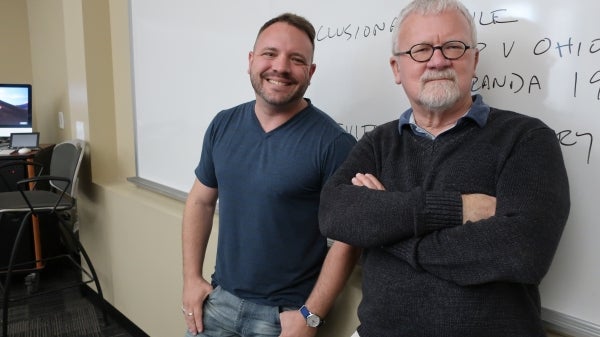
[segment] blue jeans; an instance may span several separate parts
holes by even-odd
[[[280,322],[280,307],[260,305],[237,297],[217,286],[204,303],[203,312],[203,317],[204,331],[195,336],[198,337],[275,337],[279,336],[281,331]],[[188,331],[185,337],[192,337],[194,336]]]

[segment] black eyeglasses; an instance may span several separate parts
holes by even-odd
[[[467,49],[475,48],[460,41],[449,41],[439,46],[433,46],[432,44],[424,43],[417,44],[413,46],[407,51],[394,53],[394,56],[406,55],[407,53],[415,62],[426,62],[431,59],[436,49],[439,49],[444,57],[449,60],[454,60],[458,59],[464,55]]]

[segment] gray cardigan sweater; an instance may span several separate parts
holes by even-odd
[[[358,312],[360,323],[358,330],[361,337],[470,336],[486,337],[501,336],[545,336],[539,315],[541,306],[538,285],[549,268],[568,216],[570,205],[568,181],[560,147],[554,132],[539,120],[516,113],[491,108],[486,124],[482,127],[468,118],[434,140],[414,134],[406,124],[399,133],[397,120],[383,125],[362,137],[345,162],[328,181],[322,191],[319,220],[322,233],[330,238],[363,248],[363,296]],[[462,194],[483,193],[497,197],[496,215],[488,219],[462,224]],[[351,185],[351,178],[357,173],[372,173],[384,184],[386,192]]]

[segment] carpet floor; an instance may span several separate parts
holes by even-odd
[[[79,286],[65,289],[57,292],[41,293],[50,289],[55,289],[57,284],[63,284],[77,278],[79,274],[48,266],[39,273],[39,287],[36,293],[38,295],[15,301],[11,301],[8,312],[8,337],[129,337],[148,336],[131,327],[132,323],[122,317],[115,315],[109,310],[109,325],[105,322],[102,309],[97,303],[97,299],[85,294]],[[11,288],[11,298],[27,294],[27,288],[24,279],[24,275],[16,276]],[[2,309],[0,304],[0,321],[2,316]],[[0,275],[1,279],[5,275]]]
[[[74,306],[67,308],[61,308],[61,311],[35,313],[31,313],[29,305],[14,306],[9,313],[9,336],[20,337],[54,336],[59,337],[69,337],[73,336],[88,337],[103,337],[102,330],[93,305],[82,299],[76,302],[70,302]],[[38,311],[38,307],[33,311]]]

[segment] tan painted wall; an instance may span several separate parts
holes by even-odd
[[[15,67],[0,66],[0,75],[33,82],[37,105],[34,120],[44,142],[56,142],[77,136],[77,122],[81,123],[89,149],[82,170],[80,198],[81,238],[99,274],[105,297],[110,303],[151,336],[182,336],[185,328],[180,310],[181,296],[181,259],[180,226],[183,203],[135,187],[126,181],[127,177],[135,175],[135,164],[128,13],[128,0],[27,0],[27,2],[2,0],[0,4],[0,30],[10,29],[17,41],[29,40],[31,61],[27,60],[28,44],[19,46],[25,56],[23,60],[11,57]],[[358,269],[319,336],[350,336],[357,325],[355,312],[360,296],[360,274]],[[65,112],[65,129],[58,129],[58,111]],[[29,24],[4,24],[6,18],[16,18],[21,23],[28,20]],[[207,257],[214,260],[214,242],[211,241]],[[211,274],[212,263],[207,263],[206,276]],[[9,41],[5,34],[0,34],[0,43]]]
[[[5,1],[0,1],[0,41],[3,45],[0,66],[0,82],[5,83],[31,83],[32,79],[32,70],[27,9],[26,2],[22,1]]]

